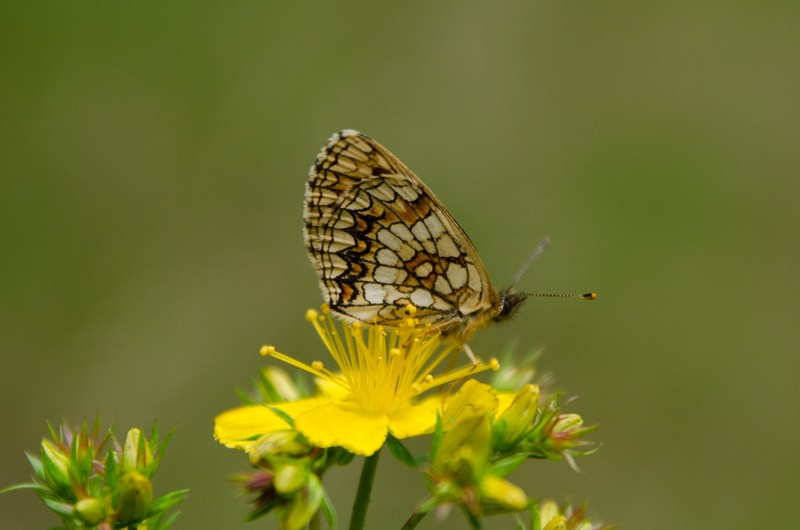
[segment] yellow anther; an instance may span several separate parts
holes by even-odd
[[[274,346],[270,346],[264,345],[260,350],[260,355],[264,357],[270,356],[270,355],[274,354],[276,350]]]
[[[430,374],[429,374],[424,377],[424,381],[427,383],[429,383],[433,381],[433,376]]]
[[[491,368],[493,371],[497,371],[500,369],[500,365],[499,361],[495,358],[492,358],[489,363]]]
[[[409,316],[413,316],[417,312],[417,308],[412,304],[408,304],[404,307],[406,312]]]
[[[318,314],[315,310],[311,309],[308,309],[306,313],[305,317],[307,321],[312,322],[317,318]]]
[[[401,349],[397,348],[391,348],[389,351],[390,358],[391,357],[397,357],[401,355],[402,353]]]
[[[311,367],[315,370],[320,371],[324,368],[324,366],[322,362],[318,360],[316,360],[311,363]]]
[[[330,308],[328,304],[322,304],[321,307],[322,312],[325,314],[329,314],[330,312]]]

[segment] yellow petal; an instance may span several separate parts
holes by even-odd
[[[318,390],[324,396],[334,400],[342,400],[346,399],[350,396],[350,392],[340,384],[328,379],[321,378],[317,378],[315,382]]]
[[[498,392],[497,396],[498,398],[498,409],[496,415],[499,416],[510,406],[517,394],[516,392]]]
[[[436,412],[441,401],[440,399],[431,403],[427,403],[405,407],[389,416],[389,428],[393,436],[400,439],[421,435],[427,432],[431,432],[435,425],[436,419]]]
[[[321,447],[327,447],[340,446],[355,454],[369,456],[375,453],[383,444],[387,436],[389,420],[385,414],[369,414],[356,410],[347,409],[337,404],[328,402],[324,405],[302,413],[296,417],[295,428],[299,431],[314,445]]]
[[[271,407],[278,408],[291,417],[309,409],[319,407],[322,402],[327,404],[327,400],[319,399],[307,399],[294,402],[266,405],[251,405],[229,410],[218,415],[215,420],[214,436],[221,443],[229,448],[248,449],[256,440],[259,436],[275,431],[290,428],[289,424],[280,416],[268,408]]]

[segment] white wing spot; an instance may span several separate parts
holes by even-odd
[[[380,304],[384,303],[386,292],[383,286],[379,284],[373,283],[369,283],[364,285],[363,289],[364,297],[369,303],[374,304]]]
[[[425,218],[424,222],[429,231],[432,238],[438,238],[440,234],[445,232],[444,226],[436,213],[432,213]]]
[[[402,239],[407,242],[415,239],[415,236],[408,229],[404,224],[400,223],[395,223],[391,225],[390,229],[394,234]]]
[[[384,266],[380,266],[375,269],[373,276],[377,282],[385,284],[402,284],[405,280],[408,274],[407,270]]]
[[[417,240],[423,242],[431,239],[431,235],[427,227],[421,219],[412,226],[411,231]]]
[[[414,269],[414,273],[417,277],[424,278],[428,276],[433,270],[433,265],[429,262],[425,262]]]
[[[477,269],[472,263],[468,264],[469,280],[469,288],[476,292],[481,292],[482,288],[481,279]]]
[[[455,243],[452,238],[449,234],[444,234],[438,239],[436,244],[438,250],[439,256],[444,257],[457,257],[461,254]]]
[[[389,266],[396,266],[402,263],[399,256],[394,252],[387,248],[382,248],[376,253],[376,257],[379,264]]]
[[[439,293],[443,295],[449,295],[452,293],[452,289],[447,279],[443,276],[437,276],[434,286],[435,290]]]
[[[395,191],[404,199],[409,202],[416,201],[419,197],[420,191],[416,189],[411,183],[405,183],[405,185],[399,185],[394,187]]]
[[[377,236],[378,240],[382,243],[387,247],[392,250],[398,251],[403,244],[401,240],[394,234],[390,231],[385,229],[378,230]]]
[[[388,203],[395,200],[395,194],[391,187],[384,183],[368,190],[368,193],[380,201]]]
[[[354,210],[358,211],[367,209],[371,207],[372,202],[369,195],[363,191],[359,190],[355,196],[351,200],[347,202],[342,204],[342,207],[348,210]]]
[[[459,289],[465,285],[467,281],[467,272],[465,268],[459,264],[455,263],[452,263],[448,265],[446,273],[448,280],[453,289]]]
[[[416,289],[411,293],[410,297],[412,304],[418,307],[423,307],[427,308],[433,305],[433,298],[430,292],[426,290],[422,289]]]

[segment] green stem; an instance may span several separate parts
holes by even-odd
[[[349,530],[363,530],[368,506],[370,502],[370,496],[380,454],[380,449],[372,455],[366,458],[361,473],[351,516]]]
[[[426,515],[426,513],[424,512],[415,511],[407,520],[403,526],[401,530],[414,530]]]

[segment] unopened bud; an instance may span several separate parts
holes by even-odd
[[[480,485],[481,503],[488,514],[492,513],[515,512],[523,510],[528,506],[528,501],[527,497],[522,489],[510,482],[494,475],[487,475],[481,481]]]
[[[274,477],[274,486],[276,491],[283,495],[288,495],[293,493],[305,486],[309,479],[310,473],[306,465],[298,464],[284,464],[277,467]]]
[[[82,522],[89,526],[93,527],[99,525],[106,517],[105,507],[103,502],[95,498],[85,498],[77,502],[74,507],[74,515]]]
[[[559,416],[553,428],[553,433],[563,433],[582,427],[583,421],[580,415],[573,413],[567,413]]]
[[[290,503],[286,508],[280,521],[279,525],[282,530],[301,530],[307,527],[308,523],[317,512],[323,499],[323,488],[317,477],[312,475],[305,489],[294,496]]]
[[[70,468],[70,461],[68,455],[63,452],[62,449],[50,440],[44,439],[41,445],[41,449],[42,463],[44,478],[51,490],[63,497],[70,498],[71,493]]]
[[[254,465],[261,461],[274,456],[302,456],[308,454],[311,448],[304,438],[298,432],[290,430],[283,430],[269,433],[260,437],[248,450],[250,462]]]
[[[118,493],[116,505],[118,521],[125,525],[135,523],[143,520],[147,517],[153,498],[152,486],[148,478],[139,472],[131,471],[124,474],[120,479],[118,487]]]
[[[511,404],[497,419],[493,426],[493,447],[502,452],[509,451],[519,444],[533,427],[533,423],[538,413],[539,386],[530,384],[524,386],[517,394]]]
[[[146,439],[139,428],[133,428],[128,431],[125,442],[123,453],[123,472],[142,471],[152,460],[151,451]]]

